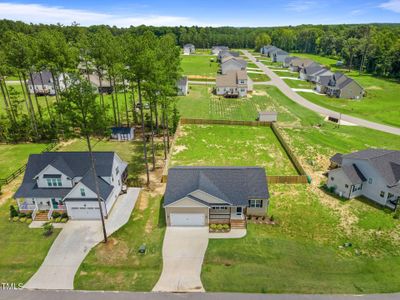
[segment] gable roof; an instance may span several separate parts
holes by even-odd
[[[389,186],[393,186],[400,183],[400,151],[395,150],[375,149],[372,148],[360,151],[349,154],[343,156],[343,159],[357,159],[368,160],[371,164],[377,171],[385,180]]]
[[[289,53],[283,50],[279,49],[273,53],[275,54],[273,55],[289,55]]]
[[[111,130],[112,134],[130,134],[132,129],[135,129],[131,127],[112,127]]]
[[[18,198],[31,197],[59,197],[63,198],[70,192],[71,188],[38,188],[35,177],[37,175],[45,168],[49,165],[53,166],[58,170],[71,178],[80,177],[84,177],[90,168],[91,162],[89,152],[45,152],[41,154],[31,154],[29,157],[23,180],[14,197]],[[109,177],[112,173],[112,169],[115,153],[113,152],[93,152],[95,163],[96,172],[99,177]]]
[[[49,71],[43,71],[39,72],[36,72],[32,74],[33,82],[35,86],[41,86],[42,84],[42,79],[43,81],[43,85],[53,85],[53,81],[51,72]],[[29,75],[28,77],[28,85],[32,85],[32,81]],[[40,76],[41,74],[41,78]]]
[[[265,169],[260,167],[174,167],[169,169],[168,176],[167,186],[164,198],[164,206],[168,205],[177,201],[197,190],[203,191],[232,205],[247,205],[249,199],[269,199],[269,194]],[[211,204],[203,201],[203,204],[209,205]],[[194,201],[198,198],[193,197]]]
[[[350,165],[346,165],[341,167],[341,168],[352,184],[361,184],[361,183],[366,181],[366,179],[365,177],[354,163]]]
[[[182,76],[182,77],[178,79],[177,84],[178,87],[185,86],[188,84],[188,77],[186,76]]]
[[[290,65],[291,66],[299,67],[301,66],[306,67],[314,63],[316,63],[310,59],[304,58],[298,58],[291,60]]]
[[[112,191],[113,190],[113,186],[109,184],[101,178],[97,176],[97,178],[95,179],[92,168],[90,168],[83,177],[80,181],[82,183],[91,190],[95,193],[96,193],[96,180],[97,180],[99,191],[99,196],[104,200],[106,200]]]
[[[303,73],[309,75],[311,75],[324,69],[318,64],[313,62],[314,63],[309,64],[309,65],[304,67],[301,71]]]
[[[246,68],[247,66],[247,61],[243,59],[234,57],[232,56],[226,56],[228,57],[223,57],[221,61],[221,65],[222,65],[228,62],[232,62],[230,61],[237,63],[242,68]]]
[[[331,157],[330,160],[332,162],[338,164],[336,165],[341,165],[343,157],[343,154],[339,153],[337,153]]]
[[[233,71],[229,71],[225,74],[217,74],[216,81],[216,86],[219,87],[234,87],[239,85],[237,80],[246,80],[247,78],[247,74],[246,70],[231,70]]]

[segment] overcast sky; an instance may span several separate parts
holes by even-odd
[[[20,20],[29,23],[63,24],[68,25],[75,21],[82,25],[104,24],[125,27],[141,25],[163,25],[167,26],[184,25],[213,26],[271,26],[309,24],[367,23],[375,22],[400,23],[400,0],[325,0],[321,1],[307,0],[266,0],[260,1],[248,0],[236,1],[182,0],[184,1],[164,0],[136,1],[121,0],[117,1],[89,0],[84,1],[72,0],[57,1],[53,0],[27,0],[14,1],[10,0],[5,2],[0,0],[0,19]]]

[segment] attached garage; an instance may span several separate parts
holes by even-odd
[[[170,216],[170,225],[173,226],[205,226],[205,214],[203,213],[171,213]]]
[[[81,201],[69,201],[65,203],[67,207],[67,212],[69,216],[72,220],[93,220],[100,219],[100,211],[98,203],[94,201],[89,201],[85,202]],[[106,213],[104,205],[103,206],[103,212],[106,216]]]

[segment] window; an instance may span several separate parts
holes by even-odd
[[[81,196],[86,196],[85,189],[83,188],[80,189]]]
[[[372,184],[372,178],[369,178],[368,181],[369,184]]]
[[[213,206],[212,209],[217,210],[226,210],[229,208],[226,206]]]
[[[348,188],[350,186],[347,184],[345,184],[345,188]]]
[[[47,184],[50,188],[52,185],[52,181],[49,177],[49,179],[47,179]]]
[[[385,192],[383,191],[380,192],[380,197],[384,198],[383,197],[385,196]]]
[[[329,178],[332,180],[330,181],[334,181],[334,177]]]
[[[62,183],[61,178],[48,178],[46,179],[48,187],[53,187],[62,186]]]
[[[249,207],[260,208],[261,208],[263,204],[263,200],[249,200]]]

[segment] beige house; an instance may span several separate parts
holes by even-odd
[[[215,94],[223,96],[229,98],[229,97],[234,98],[243,97],[247,96],[249,89],[249,83],[246,70],[239,70],[235,71],[229,71],[225,74],[218,74],[216,79],[216,83]]]
[[[229,224],[233,227],[245,227],[246,223],[246,215],[250,215],[265,216],[269,202],[269,193],[265,169],[260,167],[174,167],[169,169],[167,186],[164,198],[164,205],[166,216],[166,221],[168,226],[206,226],[209,224]]]

